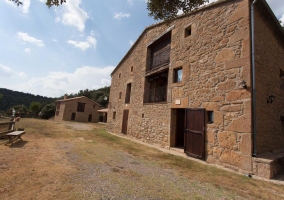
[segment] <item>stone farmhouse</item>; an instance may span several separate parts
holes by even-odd
[[[57,121],[67,121],[88,122],[98,122],[99,120],[99,115],[98,110],[102,108],[103,107],[99,104],[84,96],[77,97],[73,98],[67,98],[67,95],[64,95],[64,99],[62,100],[57,100],[56,103],[56,108],[54,120]]]
[[[146,143],[169,149],[181,149],[189,156],[241,172],[268,178],[272,178],[284,169],[284,31],[265,0],[221,0],[197,9],[186,15],[179,16],[169,23],[161,22],[150,26],[145,29],[111,74],[112,79],[108,110],[107,130],[114,133],[122,133]]]

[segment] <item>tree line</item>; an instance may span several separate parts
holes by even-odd
[[[0,88],[0,115],[12,116],[12,111],[15,110],[15,116],[26,117],[32,117],[36,116],[44,119],[48,119],[55,115],[55,104],[56,100],[63,99],[64,95],[58,98],[50,98],[38,95],[35,95],[27,93],[19,92],[3,88]],[[81,90],[77,93],[66,94],[68,98],[72,98],[81,96],[85,96],[94,101],[98,103],[103,107],[107,107],[110,89],[110,86],[94,90],[84,89],[86,90]],[[106,96],[107,100],[104,100]]]

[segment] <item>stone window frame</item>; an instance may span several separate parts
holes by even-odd
[[[173,83],[181,83],[183,80],[183,68],[184,67],[180,66],[173,69]],[[178,81],[178,71],[180,71],[181,69],[181,79],[182,80]]]
[[[113,111],[113,115],[112,119],[115,120],[116,118],[116,111]]]
[[[132,65],[130,68],[130,72],[133,73],[134,67]]]
[[[118,76],[118,78],[121,78],[121,73],[119,73]]]
[[[127,83],[126,88],[125,98],[125,102],[126,104],[130,104],[131,92],[132,83],[130,82],[131,83]]]
[[[185,27],[184,28],[184,38],[186,38],[192,35],[192,24],[190,24]]]
[[[120,100],[122,96],[122,92],[119,92],[119,98]]]

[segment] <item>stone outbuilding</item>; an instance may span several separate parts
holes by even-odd
[[[64,99],[56,101],[56,108],[54,120],[57,121],[67,121],[88,122],[98,122],[99,120],[99,116],[98,109],[99,111],[102,107],[101,105],[84,96],[77,97],[73,98],[67,98],[67,95],[64,95]]]
[[[254,1],[250,0],[221,0],[197,9],[186,15],[179,16],[169,23],[161,22],[146,28],[139,37],[111,74],[112,79],[108,110],[107,130],[114,133],[122,133],[147,143],[170,149],[180,148],[188,155],[215,164],[221,165],[240,172],[256,175],[267,178],[272,178],[284,169],[284,41],[284,31],[265,0]]]

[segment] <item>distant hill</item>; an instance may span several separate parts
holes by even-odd
[[[48,103],[50,102],[54,102],[55,100],[54,98],[50,98],[38,95],[34,95],[32,94],[15,91],[3,88],[0,88],[0,92],[3,96],[2,100],[0,100],[0,111],[5,111],[9,109],[10,107],[18,105],[23,105],[29,108],[31,102],[40,102],[42,105],[43,106]]]

